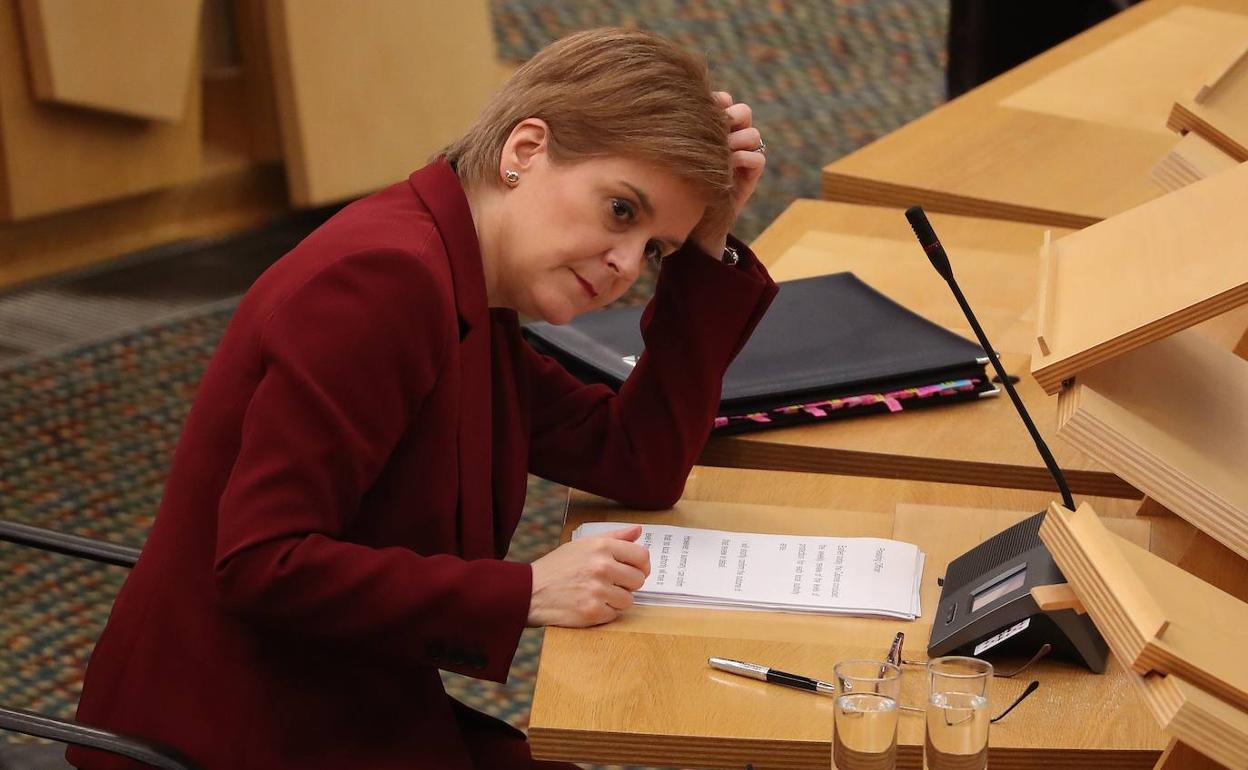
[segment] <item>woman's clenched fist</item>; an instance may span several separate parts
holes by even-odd
[[[530,627],[546,626],[587,627],[612,621],[633,604],[633,592],[641,587],[650,571],[649,554],[645,547],[634,542],[640,536],[641,526],[633,525],[598,536],[575,540],[562,545],[532,564],[533,581],[531,602],[527,623]]]

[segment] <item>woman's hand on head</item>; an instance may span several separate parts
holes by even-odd
[[[550,626],[587,627],[612,621],[633,605],[633,592],[641,587],[650,570],[648,549],[634,542],[640,535],[642,527],[634,525],[599,536],[575,540],[561,545],[532,564],[533,586],[527,625],[531,627]]]
[[[730,94],[716,91],[715,96],[724,108],[730,120],[729,146],[732,151],[732,166],[734,173],[734,184],[732,199],[734,219],[742,211],[755,189],[765,167],[765,154],[759,150],[764,147],[760,130],[752,125],[752,109],[747,103],[734,103]]]
[[[764,147],[760,131],[752,125],[752,110],[748,104],[733,101],[729,92],[714,92],[714,96],[729,117],[729,131],[728,144],[732,152],[731,158],[734,180],[731,196],[732,218],[735,221],[753,194],[766,165],[766,157],[760,149]],[[706,233],[699,238],[697,245],[709,254],[717,257],[723,252],[728,232],[719,233]]]

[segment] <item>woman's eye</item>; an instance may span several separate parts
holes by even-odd
[[[634,217],[634,210],[631,204],[626,200],[618,198],[611,198],[611,205],[612,214],[618,219],[625,221],[631,221]]]
[[[650,241],[646,244],[645,255],[647,259],[657,264],[662,260],[662,250],[659,244],[654,241]]]

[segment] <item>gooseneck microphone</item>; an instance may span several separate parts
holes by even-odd
[[[955,279],[948,257],[925,214],[921,206],[914,206],[906,210],[905,215],[933,267],[946,281],[1015,407],[1043,459],[1061,494],[1065,508],[1075,510],[1073,498],[1064,476],[1014,388],[999,359],[968,304]]]

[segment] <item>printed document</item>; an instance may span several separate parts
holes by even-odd
[[[913,544],[878,538],[846,538],[797,535],[757,534],[661,525],[645,525],[638,541],[650,551],[651,574],[633,598],[641,604],[880,616],[911,620],[921,615],[920,591],[925,555]],[[573,539],[603,534],[630,525],[616,522],[584,523],[574,531]]]

